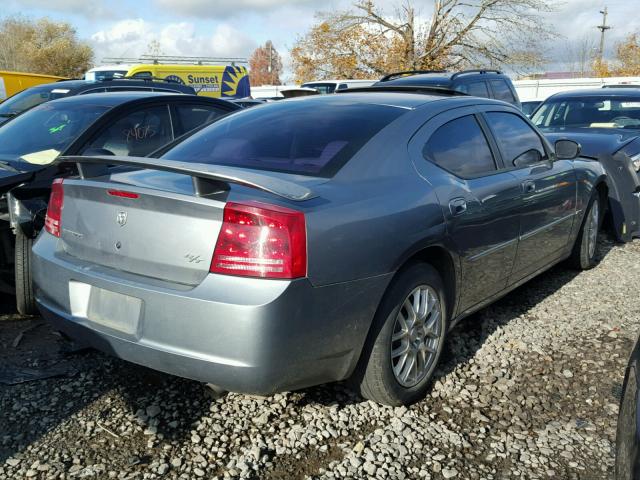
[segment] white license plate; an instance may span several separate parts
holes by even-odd
[[[107,290],[84,283],[75,281],[69,281],[69,289],[71,312],[74,317],[86,318],[90,322],[129,334],[134,334],[137,329],[142,307],[142,299]]]

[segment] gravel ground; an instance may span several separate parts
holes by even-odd
[[[560,265],[455,327],[429,397],[408,408],[382,407],[354,396],[341,383],[263,398],[232,394],[214,400],[199,383],[159,374],[91,351],[74,351],[39,318],[20,318],[5,308],[0,315],[0,373],[15,368],[58,369],[68,375],[9,386],[0,384],[0,478],[265,478],[458,478],[462,479],[541,478],[610,478],[613,472],[615,431],[623,369],[640,326],[640,308],[637,297],[640,274],[640,242],[619,246],[602,241],[604,259],[596,269],[578,274]]]

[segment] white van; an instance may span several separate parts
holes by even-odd
[[[329,80],[306,82],[300,86],[303,87],[313,88],[319,91],[319,93],[324,94],[334,93],[338,90],[361,87],[367,87],[372,85],[379,80],[361,80],[347,79],[345,80]]]

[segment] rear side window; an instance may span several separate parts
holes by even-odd
[[[406,111],[392,106],[351,103],[336,97],[329,102],[319,101],[328,97],[318,97],[311,99],[286,101],[267,104],[260,107],[242,110],[221,119],[186,139],[164,154],[163,158],[191,162],[215,164],[327,177],[334,175],[358,150],[382,129]]]
[[[486,83],[483,81],[476,82],[472,82],[467,84],[462,84],[456,87],[456,90],[469,95],[474,96],[488,98],[490,97]]]
[[[505,166],[525,167],[525,166],[537,163],[546,158],[546,154],[541,139],[529,124],[516,114],[501,112],[487,112],[486,117],[495,137],[504,158]]]
[[[490,81],[494,96],[495,99],[504,101],[510,103],[515,103],[515,98],[511,90],[506,81],[499,79],[496,80],[492,80]]]
[[[186,133],[204,124],[210,122],[227,113],[228,112],[211,106],[197,105],[177,105],[176,110],[178,119],[181,126],[181,133]]]
[[[496,165],[485,136],[477,121],[473,115],[469,115],[451,121],[438,128],[430,137],[423,150],[423,155],[425,159],[462,178],[470,178],[492,173],[496,170]]]

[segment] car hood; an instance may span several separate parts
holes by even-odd
[[[613,154],[631,141],[640,136],[640,131],[634,130],[629,130],[605,128],[542,128],[543,133],[552,144],[559,139],[569,139],[577,142],[582,146],[581,155],[596,158],[602,154]]]

